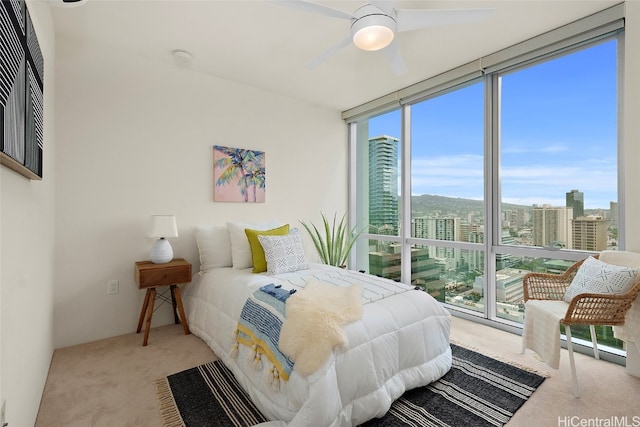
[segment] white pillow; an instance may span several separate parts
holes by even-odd
[[[253,266],[252,254],[248,239],[244,230],[247,228],[255,230],[269,230],[285,224],[276,221],[272,221],[266,223],[258,224],[254,224],[238,222],[227,222],[228,235],[231,243],[231,249],[232,265],[234,269],[245,269]]]
[[[206,271],[212,268],[227,267],[232,267],[231,245],[228,232],[226,226],[200,225],[194,226],[197,245],[199,250],[200,264],[200,271]]]
[[[578,294],[586,293],[609,294],[622,294],[629,290],[635,281],[636,276],[638,269],[630,267],[619,266],[606,263],[592,257],[588,257],[579,268],[572,282],[563,297],[563,301],[570,302]]]
[[[298,232],[296,231],[284,236],[276,236],[258,235],[258,238],[264,250],[267,263],[267,274],[271,275],[297,271],[300,270],[311,269],[305,257],[302,240]]]

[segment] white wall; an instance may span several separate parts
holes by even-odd
[[[28,1],[29,11],[37,33],[45,64],[43,181],[31,181],[5,167],[0,167],[0,368],[0,396],[7,401],[7,421],[13,426],[26,426],[34,424],[53,350],[53,340],[54,238],[55,224],[54,220],[55,158],[54,112],[55,84],[54,32],[49,8],[46,3]]]
[[[265,219],[279,219],[299,226],[298,219],[319,220],[319,212],[345,211],[347,180],[347,130],[339,111],[331,111],[252,88],[221,80],[170,64],[134,56],[86,41],[79,42],[58,37],[57,48],[56,199],[56,264],[54,302],[54,343],[56,348],[135,331],[144,292],[137,289],[133,275],[135,261],[147,259],[152,240],[145,236],[149,216],[153,214],[176,214],[180,237],[171,240],[175,256],[187,258],[198,268],[198,256],[192,229],[195,224],[223,224],[229,220],[259,221]],[[262,150],[266,152],[266,203],[213,203],[212,157],[214,144]],[[154,314],[153,326],[172,322],[170,306],[165,305]],[[120,280],[120,292],[116,295],[107,295],[108,279]]]

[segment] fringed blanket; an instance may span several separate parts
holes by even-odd
[[[253,366],[257,370],[263,370],[262,356],[266,357],[271,362],[272,366],[266,378],[274,390],[278,390],[280,379],[288,381],[294,363],[279,350],[278,343],[282,326],[285,316],[285,302],[295,290],[286,290],[273,284],[269,284],[261,287],[248,298],[243,307],[235,334],[235,342],[232,348],[231,357],[237,358],[239,351],[238,345],[242,344],[252,349],[251,357]]]
[[[311,279],[306,283],[304,288],[297,293],[295,289],[287,290],[278,285],[271,284],[263,286],[249,297],[243,306],[235,334],[235,340],[230,356],[237,358],[240,344],[251,348],[251,362],[256,370],[263,370],[262,358],[266,357],[273,366],[265,377],[275,391],[280,389],[280,380],[287,381],[293,369],[303,376],[310,375],[326,362],[335,346],[347,346],[347,339],[342,327],[362,317],[362,285],[356,284],[346,287],[330,285]]]

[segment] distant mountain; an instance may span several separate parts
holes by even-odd
[[[444,216],[454,214],[462,218],[466,217],[468,214],[473,213],[479,215],[483,215],[484,201],[460,198],[455,198],[436,195],[423,194],[425,195],[412,196],[412,216],[432,215],[437,213]],[[503,209],[525,209],[530,210],[531,206],[527,205],[503,204]]]
[[[444,216],[454,214],[459,217],[463,218],[472,213],[479,215],[483,214],[483,201],[469,199],[448,197],[436,195],[423,194],[425,195],[412,196],[412,213],[414,217],[438,214]],[[584,209],[584,215],[598,215],[608,217],[609,209]],[[505,204],[501,206],[506,210],[516,210],[520,209],[531,210],[533,206],[529,205]]]

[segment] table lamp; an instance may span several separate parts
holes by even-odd
[[[151,261],[156,264],[167,263],[173,259],[173,251],[169,241],[165,238],[172,237],[177,237],[178,235],[175,217],[174,215],[152,215],[150,219],[147,237],[157,238],[151,249],[150,256]]]

